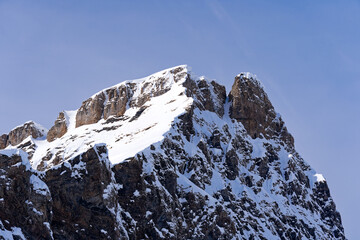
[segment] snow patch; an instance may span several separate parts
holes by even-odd
[[[22,232],[21,228],[17,227],[12,227],[11,230],[9,230],[5,229],[5,228],[1,220],[0,221],[0,235],[3,239],[8,240],[20,239],[27,240]]]
[[[139,191],[137,190],[132,194],[136,197],[139,197],[140,195]]]
[[[314,175],[316,177],[316,181],[319,182],[325,182],[326,181],[322,174],[318,174],[318,173]]]
[[[39,194],[44,195],[50,195],[50,191],[47,185],[38,177],[33,174],[30,178],[30,183],[32,184],[33,188],[34,191]]]
[[[76,111],[65,111],[66,118],[68,122],[68,131],[64,136],[50,143],[45,140],[33,140],[37,148],[32,158],[32,165],[36,169],[42,161],[42,159],[49,151],[54,156],[58,149],[63,149],[62,156],[66,159],[70,159],[79,154],[86,151],[91,147],[99,143],[103,143],[107,145],[109,158],[112,164],[122,163],[125,159],[134,156],[154,143],[163,140],[165,135],[171,128],[173,120],[184,113],[189,106],[193,103],[193,99],[188,97],[184,94],[186,90],[183,86],[187,76],[185,76],[175,82],[172,72],[170,71],[176,68],[171,68],[154,74],[148,77],[142,79],[130,81],[126,81],[112,87],[116,87],[128,83],[137,84],[133,94],[132,100],[136,100],[140,94],[148,94],[151,96],[153,90],[151,86],[156,83],[156,79],[161,77],[166,79],[163,88],[168,88],[169,90],[163,94],[153,97],[142,106],[147,108],[140,114],[136,120],[130,121],[138,112],[141,108],[128,108],[123,115],[124,120],[112,123],[108,123],[103,119],[96,123],[75,128],[76,116]],[[187,72],[186,66],[182,66],[183,72]],[[145,92],[141,92],[146,84]],[[94,95],[94,96],[107,90],[106,89]],[[111,131],[105,129],[111,127]],[[48,161],[50,167],[52,161]]]
[[[22,150],[21,149],[13,148],[11,149],[6,149],[0,150],[0,154],[7,155],[5,156],[11,157],[15,155],[19,155],[21,158],[22,162],[17,164],[18,166],[22,164],[22,165],[26,166],[26,170],[28,170],[32,169],[28,159],[28,154]]]

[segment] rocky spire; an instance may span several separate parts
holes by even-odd
[[[235,77],[235,81],[229,94],[229,101],[231,102],[230,109],[230,117],[235,119],[243,124],[249,135],[254,139],[259,137],[261,138],[265,137],[267,139],[280,137],[287,144],[293,147],[294,143],[293,137],[288,132],[280,115],[275,112],[275,110],[263,88],[262,84],[257,80],[255,76],[249,73],[241,73]]]
[[[60,112],[59,115],[54,124],[55,125],[51,127],[47,135],[47,139],[49,142],[53,141],[57,138],[59,138],[63,136],[67,131],[67,125],[65,116],[65,112]]]

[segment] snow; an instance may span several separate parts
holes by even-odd
[[[33,188],[34,191],[39,194],[44,195],[50,195],[50,191],[47,185],[38,177],[33,174],[30,178],[30,183],[32,184]]]
[[[76,116],[77,110],[72,110],[74,111],[64,111],[65,119],[66,119],[66,123],[68,131],[73,131],[71,130],[75,129],[76,123]]]
[[[35,122],[33,122],[34,125],[36,129],[38,129],[46,138],[46,135],[48,131],[48,129],[42,126],[42,125]]]
[[[22,127],[26,124],[30,124],[34,122],[32,120],[28,120],[30,121],[27,121],[24,123],[20,125],[18,125],[11,130],[12,131],[17,129],[18,128]]]
[[[78,163],[73,166],[72,165],[71,177],[77,178],[81,178],[82,176],[80,172],[82,170],[84,170],[87,175],[87,173],[86,164],[84,162],[80,161],[78,162],[80,163]]]
[[[251,156],[253,158],[262,158],[266,156],[267,155],[265,155],[267,151],[263,144],[266,142],[264,139],[256,138],[251,140],[253,148],[253,150]]]
[[[318,174],[318,173],[314,175],[316,177],[316,181],[319,182],[325,182],[326,181],[322,174]]]
[[[165,238],[162,232],[158,230],[159,229],[154,226],[154,228],[158,234],[159,234],[160,238]]]
[[[152,212],[150,211],[146,211],[146,216],[145,214],[146,218],[147,218],[152,215]]]
[[[43,215],[43,213],[39,211],[35,208],[32,208],[33,212],[34,212],[39,215]]]
[[[211,180],[211,184],[207,185],[205,191],[211,195],[222,189],[224,189],[225,185],[223,178],[219,172],[220,171],[214,171]]]
[[[106,188],[105,188],[103,193],[103,197],[105,200],[110,199],[111,195],[115,189],[114,185],[112,184],[108,184]]]
[[[190,67],[186,65],[179,65],[177,66],[162,70],[151,75],[146,77],[132,80],[127,80],[123,81],[120,83],[104,89],[96,93],[89,98],[93,98],[98,95],[105,92],[110,89],[117,88],[121,86],[125,85],[128,83],[134,83],[139,85],[143,85],[148,82],[152,82],[154,78],[155,79],[159,77],[163,77],[169,75],[172,70],[180,67],[184,69],[184,71],[189,72],[191,71],[191,67]],[[134,94],[135,97],[139,95],[140,93],[141,92],[136,92],[137,95]]]
[[[21,228],[17,227],[12,227],[11,230],[12,231],[8,230],[5,229],[3,224],[1,220],[0,221],[0,235],[4,240],[8,240],[21,239],[26,240],[26,239],[22,232]],[[13,237],[16,236],[16,238]]]
[[[29,121],[28,121],[24,123],[13,128],[11,131],[16,130],[18,128],[22,127],[27,124],[33,124],[35,128],[41,132],[42,134],[46,136],[46,135],[48,131],[48,129],[42,126],[42,125],[35,122],[31,120]]]
[[[190,192],[206,198],[209,213],[216,206],[221,205],[232,216],[237,214],[227,207],[222,198],[216,199],[214,195],[225,189],[231,189],[231,193],[238,199],[245,199],[244,208],[249,208],[253,206],[260,212],[270,212],[274,209],[270,204],[279,205],[285,215],[294,216],[310,226],[315,226],[317,222],[321,222],[321,216],[316,212],[311,212],[300,206],[292,204],[291,196],[283,196],[282,191],[291,182],[298,182],[298,177],[293,172],[303,171],[310,182],[309,194],[306,194],[307,201],[311,201],[311,194],[317,182],[324,182],[325,178],[303,162],[295,151],[280,144],[278,140],[261,138],[253,139],[246,134],[246,130],[240,122],[232,121],[229,116],[229,104],[228,100],[225,104],[225,115],[222,117],[213,112],[205,111],[195,108],[193,112],[195,134],[188,140],[180,133],[180,139],[178,143],[184,151],[187,159],[191,157],[205,159],[204,153],[197,147],[200,142],[206,145],[206,141],[216,129],[221,132],[225,137],[228,132],[228,138],[220,143],[220,148],[209,148],[213,163],[207,165],[206,161],[202,162],[205,169],[211,171],[206,183],[202,186],[197,185],[190,178],[200,173],[195,169],[182,173],[175,167],[174,171],[178,177],[177,182],[179,189],[184,192]],[[55,154],[60,152],[65,160],[73,158],[91,148],[95,149],[100,159],[110,169],[112,164],[117,164],[128,160],[138,154],[144,154],[149,161],[143,161],[143,174],[151,174],[155,171],[153,153],[159,154],[164,159],[168,158],[160,146],[164,138],[171,138],[179,134],[176,125],[180,122],[179,118],[197,99],[187,97],[186,90],[182,85],[186,79],[184,78],[176,82],[170,72],[174,67],[159,72],[145,78],[123,82],[110,88],[114,88],[129,83],[136,84],[132,100],[136,100],[142,94],[153,94],[157,78],[164,77],[166,81],[163,87],[171,89],[163,94],[156,97],[152,97],[145,104],[145,109],[136,120],[130,121],[141,108],[128,107],[122,120],[111,123],[101,120],[97,123],[75,128],[77,110],[64,112],[68,129],[67,133],[62,137],[50,143],[43,139],[33,139],[37,148],[30,162],[35,169],[42,162],[42,158],[48,153]],[[263,178],[259,176],[258,167],[252,168],[254,161],[266,159],[268,151],[265,146],[271,146],[276,150],[279,159],[269,164],[269,178]],[[232,180],[227,179],[225,171],[226,165],[225,153],[235,149],[239,162],[239,176]],[[122,186],[118,185],[112,175],[112,181],[104,189],[103,198],[108,201]],[[33,175],[31,181],[35,191],[41,194],[49,194],[47,186],[39,177]],[[263,229],[263,234],[269,239],[275,238],[265,218],[258,218],[258,226]],[[82,178],[80,172],[86,171],[86,164],[81,161],[76,165],[72,167],[72,177]],[[230,143],[239,135],[248,148],[249,152],[242,152]],[[0,152],[9,156],[16,154],[22,155],[23,162],[28,164],[26,153],[15,149],[7,149]],[[123,228],[121,216],[121,206],[108,206],[111,213],[118,217],[119,228]],[[251,81],[262,87],[256,76],[249,73],[243,73],[238,75]],[[170,199],[172,195],[164,188],[155,174],[154,188],[163,189]],[[166,234],[170,234],[166,228],[159,230],[155,228],[161,238]],[[250,177],[253,188],[244,184],[244,176]],[[182,163],[184,158],[174,156],[171,160],[178,164]],[[107,153],[98,153],[97,148],[102,146],[108,149]],[[253,230],[244,230],[244,236],[249,237]],[[132,195],[139,198],[140,192],[136,189]],[[178,198],[181,205],[186,203],[186,198]],[[308,171],[301,169],[299,163],[304,164]],[[244,211],[245,216],[252,216],[252,212]],[[185,72],[189,73],[189,67],[182,66]],[[150,151],[150,145],[154,146],[157,151]],[[144,193],[150,193],[152,189],[146,188]],[[146,217],[151,216],[153,212],[147,211]],[[51,161],[48,161],[49,167],[55,167]],[[92,96],[106,92],[107,88]],[[194,216],[194,220],[199,222],[198,216]],[[255,184],[262,181],[260,188]],[[218,228],[222,233],[225,228]],[[278,113],[276,120],[281,119]],[[207,80],[203,76],[198,79]],[[294,164],[296,169],[291,171]],[[215,95],[211,92],[213,100]],[[105,234],[105,230],[100,231]]]
[[[259,81],[256,75],[249,72],[241,72],[241,73],[237,75],[238,78],[239,76],[241,80],[246,81],[250,81],[254,83],[254,84],[262,89],[264,89],[264,86],[260,80]]]
[[[139,191],[137,190],[132,194],[136,197],[139,197],[140,195]]]
[[[23,164],[22,165],[26,166],[26,170],[30,170],[31,168],[31,166],[28,159],[28,154],[22,150],[16,148],[10,149],[11,148],[7,149],[0,150],[0,154],[7,155],[5,156],[11,157],[15,155],[19,155],[21,157],[22,161],[23,162],[16,164],[19,165]]]
[[[164,88],[169,88],[169,91],[159,96],[151,98],[144,106],[147,107],[142,113],[136,121],[129,120],[138,112],[139,108],[128,108],[124,114],[124,118],[128,120],[106,124],[103,119],[96,123],[75,128],[75,123],[76,111],[65,111],[66,118],[68,123],[68,132],[61,138],[49,143],[45,140],[33,140],[37,148],[31,160],[32,165],[35,169],[42,162],[42,158],[49,152],[55,154],[59,148],[65,150],[62,154],[65,159],[69,159],[83,152],[98,143],[102,143],[106,144],[109,152],[109,158],[112,164],[116,164],[121,162],[130,157],[134,156],[139,152],[154,143],[160,141],[164,138],[164,134],[168,132],[174,119],[185,112],[188,107],[192,104],[193,99],[188,97],[184,94],[185,89],[181,84],[186,80],[185,77],[177,82],[174,81],[173,76],[170,71],[175,68],[170,68],[145,78],[131,81],[126,81],[112,87],[116,87],[129,82],[138,84],[133,96],[133,100],[139,96],[145,83],[152,83],[156,82],[156,78],[163,77],[167,79]],[[152,85],[147,85],[146,93],[151,93],[153,89]],[[108,125],[117,129],[109,131],[102,129]],[[185,68],[183,71],[187,71],[186,66],[181,66]],[[106,89],[93,96],[105,91]],[[51,167],[51,160],[49,163]]]
[[[0,154],[7,155],[5,156],[12,157],[14,155],[20,155],[23,160],[26,159],[27,159],[27,152],[26,154],[23,150],[19,149],[2,149],[4,150],[0,150]]]

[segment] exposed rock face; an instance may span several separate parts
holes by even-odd
[[[62,164],[57,168],[46,172],[45,180],[51,192],[52,200],[53,217],[51,222],[51,226],[55,239],[119,239],[126,234],[121,227],[117,214],[120,210],[116,200],[116,187],[115,180],[110,169],[110,163],[107,158],[107,151],[105,146],[97,146],[90,149],[86,152],[74,158],[66,164]]]
[[[316,191],[314,191],[313,200],[314,198],[317,203],[317,204],[321,206],[325,206],[324,210],[325,211],[321,212],[321,217],[327,221],[327,223],[335,229],[337,229],[333,231],[334,238],[341,238],[343,235],[343,229],[341,225],[341,222],[335,220],[337,219],[341,219],[340,212],[336,211],[336,207],[334,202],[328,200],[331,198],[330,191],[326,182],[325,181],[321,181],[316,183]],[[326,203],[328,202],[329,204]]]
[[[85,101],[83,102],[76,115],[76,127],[79,127],[83,125],[92,124],[97,122],[101,119],[107,119],[112,116],[119,117],[125,113],[127,106],[134,108],[139,108],[152,98],[163,94],[170,90],[171,85],[171,81],[176,82],[187,74],[184,67],[178,67],[168,72],[164,71],[160,76],[151,76],[140,84],[135,84],[131,82],[127,82],[121,85],[106,89]],[[217,87],[218,91],[225,91],[225,88],[214,82]],[[223,94],[223,92],[219,92],[219,94]],[[169,77],[165,74],[171,75]]]
[[[93,98],[90,98],[82,103],[82,105],[79,109],[76,116],[76,127],[82,126],[83,125],[90,124],[98,122],[101,118],[103,114],[105,98],[105,94],[101,93]]]
[[[45,183],[38,177],[36,173],[31,170],[30,164],[24,155],[22,156],[16,154],[8,156],[0,153],[0,225],[3,225],[4,229],[0,229],[0,235],[7,231],[16,239],[22,239],[18,236],[24,235],[27,239],[52,239],[52,234],[50,224],[52,218],[51,195]],[[19,231],[14,231],[14,229],[19,228]]]
[[[20,147],[30,154],[33,171],[23,156],[11,155],[4,150],[0,152],[1,182],[0,206],[5,213],[0,216],[0,232],[29,239],[282,239],[345,239],[341,219],[324,178],[310,167],[295,150],[291,136],[257,80],[244,74],[237,77],[227,100],[225,88],[213,81],[192,76],[185,65],[160,72],[141,80],[126,82],[100,92],[84,103],[70,124],[87,123],[86,128],[70,128],[56,142],[24,141]],[[45,193],[38,197],[28,183],[32,176],[36,176]],[[20,209],[23,216],[30,216],[37,226],[31,226],[16,215],[9,220],[8,215],[16,211],[15,206]],[[33,207],[44,214],[32,216]],[[32,206],[25,205],[27,199],[32,199]],[[50,130],[56,137],[58,130]]]
[[[22,150],[28,154],[28,158],[30,161],[36,149],[36,145],[32,139],[27,140],[29,141],[23,141],[21,144],[17,145],[17,148]]]
[[[8,144],[10,144],[14,146],[18,144],[23,141],[23,140],[29,136],[31,136],[34,138],[36,138],[43,137],[46,133],[38,128],[36,126],[34,122],[30,121],[31,122],[28,122],[23,125],[16,128],[11,131],[10,130]]]
[[[115,88],[109,89],[106,92],[108,99],[107,103],[105,104],[104,111],[104,119],[106,119],[110,117],[110,116],[114,116],[118,117],[123,115],[125,113],[126,107],[128,101],[128,97],[129,93],[128,92],[128,88],[125,86],[120,86],[119,88]]]
[[[294,145],[292,136],[288,132],[280,116],[278,116],[259,81],[258,81],[251,75],[242,73],[237,76],[230,92],[229,99],[231,101],[230,114],[231,117],[241,122],[249,134],[254,139],[258,137],[263,136],[268,139],[274,136],[280,136],[287,144]]]
[[[10,145],[14,146],[19,144],[20,143],[25,139],[30,136],[34,137],[32,138],[37,138],[45,136],[47,132],[44,128],[37,124],[32,121],[29,121],[22,125],[15,128],[15,129],[11,130],[9,134],[3,134],[0,138],[0,149],[4,149],[6,146]]]
[[[96,146],[65,164],[46,172],[46,175],[42,175],[43,181],[31,170],[30,163],[19,155],[6,156],[0,153],[0,166],[1,170],[0,184],[0,221],[9,233],[14,226],[20,229],[23,235],[28,239],[97,239],[101,238],[118,239],[125,235],[124,229],[121,229],[121,223],[118,223],[119,217],[116,213],[120,210],[116,202],[116,195],[117,187],[114,176],[110,169],[110,163],[107,158],[107,152],[105,146]]]
[[[8,140],[8,135],[6,134],[4,134],[0,136],[0,149],[2,149],[6,148]]]
[[[49,129],[47,136],[47,141],[51,142],[58,138],[62,137],[67,131],[67,125],[66,121],[65,114],[64,112],[60,112],[58,117],[54,124],[54,126]]]
[[[187,96],[195,98],[198,101],[195,101],[196,107],[202,110],[207,110],[212,112],[216,112],[219,116],[223,116],[224,112],[224,106],[226,99],[226,92],[225,87],[219,84],[214,81],[209,82],[203,78],[199,79],[198,81],[194,81],[189,75],[184,84],[186,91]]]

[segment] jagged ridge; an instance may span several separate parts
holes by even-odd
[[[325,180],[306,163],[295,150],[293,140],[279,114],[277,114],[258,80],[252,74],[238,74],[228,97],[224,87],[203,77],[194,77],[186,66],[179,66],[156,73],[144,79],[124,82],[99,92],[84,102],[77,111],[63,111],[47,135],[47,139],[30,136],[17,146],[8,145],[6,149],[22,149],[29,153],[30,163],[36,170],[29,170],[41,179],[48,187],[52,197],[45,205],[53,211],[44,218],[29,214],[38,224],[49,223],[46,238],[65,239],[101,238],[120,239],[232,239],[322,239],[345,238],[339,214],[331,197]],[[14,229],[23,233],[26,238],[38,238],[37,232],[18,220],[0,216],[0,228],[14,235]],[[13,201],[24,207],[23,216],[35,211],[25,204],[28,195],[18,199],[8,197],[3,190],[0,194],[0,211]],[[11,183],[17,168],[8,164],[9,158],[16,159],[17,153],[0,155],[4,169],[2,177]],[[22,194],[15,189],[10,190],[14,196]],[[34,208],[41,212],[46,210]]]

